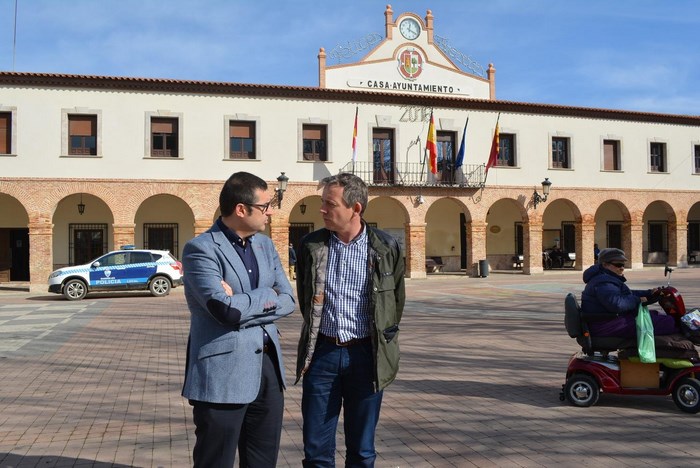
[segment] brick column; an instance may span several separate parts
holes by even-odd
[[[473,220],[466,223],[467,241],[467,254],[468,262],[466,270],[467,275],[472,276],[478,276],[478,260],[487,259],[486,236],[486,229],[487,225],[485,221],[477,221]]]
[[[623,241],[623,248],[630,263],[631,269],[642,269],[644,264],[643,251],[643,228],[642,213],[637,216],[632,216],[629,226],[625,226],[625,230],[629,229],[629,236],[626,236]]]
[[[289,277],[289,225],[286,217],[278,216],[272,216],[270,219],[270,235],[279,255],[284,270]]]
[[[54,269],[53,262],[52,248],[53,236],[53,225],[48,218],[40,218],[42,219],[30,220],[29,227],[29,243],[30,247],[29,252],[30,288],[30,293],[47,292],[48,288],[48,277]]]
[[[688,267],[687,250],[687,223],[669,223],[668,228],[669,232],[668,233],[669,238],[668,240],[669,256],[668,261],[669,265],[674,265],[678,267]]]
[[[582,270],[595,263],[594,255],[595,233],[595,221],[594,216],[586,215],[582,219],[581,223],[576,225],[576,270]]]
[[[542,236],[543,224],[541,220],[527,222],[523,226],[523,254],[524,258],[523,271],[524,274],[543,274],[544,270],[542,264]]]
[[[213,222],[209,219],[195,219],[194,224],[194,237],[196,237],[207,231],[212,226]]]
[[[115,250],[119,249],[124,245],[133,245],[135,242],[135,224],[113,224],[113,246]]]
[[[405,223],[405,244],[406,276],[409,278],[426,278],[425,259],[426,235],[426,223],[415,224]]]

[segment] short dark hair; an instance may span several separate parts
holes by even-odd
[[[267,184],[264,180],[257,176],[247,172],[238,172],[231,175],[223,186],[219,196],[219,206],[221,214],[224,217],[231,215],[238,204],[241,203],[248,205],[253,204],[257,202],[255,194],[256,189],[267,190]]]
[[[323,187],[336,185],[344,188],[343,195],[343,200],[348,207],[352,207],[355,203],[360,203],[362,207],[360,214],[362,215],[367,207],[368,199],[368,190],[367,186],[363,180],[357,176],[351,173],[339,173],[339,174],[327,177],[320,182]]]

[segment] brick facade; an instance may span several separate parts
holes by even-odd
[[[700,199],[700,194],[692,191],[658,191],[636,190],[622,191],[560,188],[552,191],[548,200],[535,209],[527,198],[530,187],[485,187],[476,204],[473,192],[446,188],[434,188],[424,195],[425,203],[417,205],[410,188],[370,189],[370,198],[390,197],[404,209],[404,221],[407,276],[414,278],[425,277],[426,225],[424,221],[433,204],[447,197],[459,203],[466,216],[467,274],[476,275],[479,260],[490,258],[487,237],[489,209],[495,202],[505,199],[519,207],[524,233],[524,274],[542,273],[541,255],[543,238],[542,230],[547,207],[564,201],[570,210],[576,233],[576,268],[581,269],[593,263],[593,249],[596,212],[603,203],[613,201],[620,206],[623,217],[623,247],[628,254],[633,269],[644,265],[643,247],[644,211],[652,203],[661,202],[667,212],[669,264],[683,266],[687,264],[686,240],[688,212]],[[66,196],[77,193],[90,194],[102,200],[108,207],[114,219],[110,226],[115,246],[134,243],[136,212],[145,200],[156,194],[169,194],[179,198],[192,210],[195,236],[200,234],[210,227],[217,213],[221,181],[66,180],[0,179],[0,192],[11,196],[26,210],[29,221],[28,227],[30,240],[30,286],[33,291],[45,291],[47,278],[54,266],[52,247],[54,215],[57,207]],[[278,249],[283,266],[288,262],[289,227],[292,210],[304,200],[319,196],[320,191],[316,183],[297,183],[289,185],[281,208],[276,210],[270,224],[270,234]],[[276,187],[276,181],[269,181],[270,187]]]

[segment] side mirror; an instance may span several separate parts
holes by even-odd
[[[91,266],[92,268],[96,268],[100,266],[100,262],[98,261],[94,262]]]
[[[673,271],[674,270],[667,265],[666,264],[664,272],[664,277],[673,272]]]

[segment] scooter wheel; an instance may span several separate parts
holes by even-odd
[[[593,405],[598,401],[600,390],[598,383],[593,377],[583,374],[575,374],[567,380],[565,388],[565,395],[569,402],[575,406],[582,407],[589,407]]]
[[[685,412],[694,414],[700,412],[700,381],[696,379],[687,377],[680,380],[673,389],[672,396],[675,403],[680,410]]]

